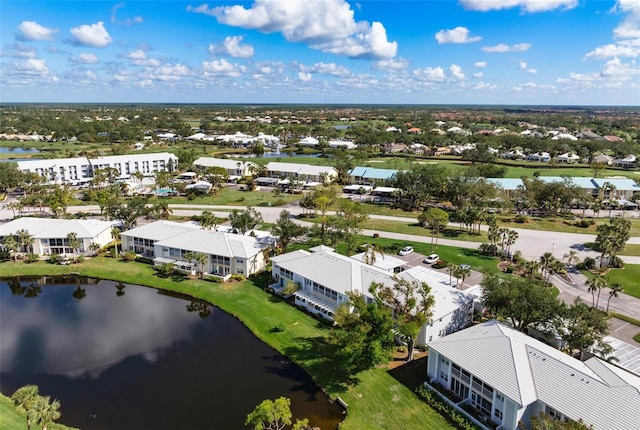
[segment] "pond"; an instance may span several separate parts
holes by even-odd
[[[20,154],[28,154],[37,153],[41,152],[37,149],[33,148],[10,147],[9,147],[0,147],[0,153],[6,153],[19,155]]]
[[[291,399],[294,418],[309,418],[310,424],[320,426],[323,430],[335,429],[342,417],[339,408],[324,395],[304,371],[255,337],[240,321],[211,305],[146,287],[71,276],[66,278],[0,279],[0,376],[2,393],[9,396],[19,387],[28,384],[39,385],[41,393],[61,400],[62,423],[84,429],[243,429],[246,416],[262,400],[285,396]]]

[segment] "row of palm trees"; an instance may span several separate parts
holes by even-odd
[[[57,399],[51,400],[50,396],[40,396],[38,386],[34,385],[26,385],[15,391],[11,398],[17,412],[26,417],[27,428],[30,429],[32,424],[40,424],[43,430],[47,429],[48,425],[61,417],[60,407],[60,403]]]
[[[611,299],[619,297],[619,293],[623,292],[623,287],[618,283],[612,282],[607,278],[599,274],[587,280],[586,284],[590,293],[592,293],[593,302],[591,307],[598,308],[601,294],[603,289],[609,289],[609,295],[607,299],[607,303],[605,312],[608,313]]]
[[[22,229],[13,234],[7,236],[4,240],[4,245],[9,253],[13,255],[16,261],[18,260],[18,253],[29,254],[33,253],[33,243],[35,242],[35,238],[26,229]],[[66,236],[68,247],[72,249],[74,263],[77,262],[77,253],[82,245],[82,241],[80,240],[75,232],[69,232]],[[89,247],[90,251],[95,252],[99,251],[100,246],[96,243],[92,243]]]

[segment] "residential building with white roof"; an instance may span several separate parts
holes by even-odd
[[[253,175],[252,171],[258,168],[257,164],[253,162],[244,160],[242,161],[238,161],[224,158],[204,157],[200,157],[194,161],[193,165],[204,170],[211,167],[221,167],[228,171],[229,176],[239,178]]]
[[[427,368],[428,384],[433,385],[438,384],[452,393],[455,398],[453,402],[460,411],[466,414],[462,406],[467,405],[474,408],[486,428],[496,428],[506,430],[516,430],[521,421],[528,429],[531,417],[545,413],[557,419],[580,420],[598,430],[636,430],[640,422],[640,377],[594,357],[582,362],[556,349],[499,322],[493,320],[463,330],[436,340],[429,344],[429,354]]]
[[[21,217],[0,225],[0,238],[3,242],[7,236],[13,235],[22,230],[26,230],[33,239],[31,247],[32,252],[41,256],[47,256],[56,254],[65,255],[71,255],[75,252],[70,246],[67,235],[74,232],[81,245],[75,250],[76,254],[88,254],[91,243],[95,243],[101,247],[108,245],[112,239],[111,232],[115,222],[98,220],[73,220],[29,217]],[[24,253],[30,250],[23,250]]]
[[[187,261],[185,255],[190,252],[205,254],[208,258],[203,268],[205,273],[226,277],[233,274],[249,276],[265,269],[266,263],[264,252],[266,248],[265,242],[256,237],[203,229],[196,224],[167,221],[156,221],[121,233],[122,247],[123,251],[134,251],[135,253],[154,260],[154,264],[159,265],[166,263],[171,263],[181,268],[190,267],[192,262]]]
[[[92,158],[81,157],[60,159],[26,160],[18,162],[18,169],[23,172],[35,173],[45,178],[50,183],[77,185],[90,182],[94,175],[96,170],[108,168],[115,168],[119,173],[118,179],[129,179],[134,172],[140,172],[146,176],[150,176],[159,171],[165,171],[172,172],[177,170],[178,158],[173,154],[165,152],[158,153],[142,153]]]
[[[305,164],[278,162],[269,162],[266,166],[268,177],[295,180],[307,182],[329,183],[338,177],[338,173],[335,168],[327,166],[320,166]]]
[[[431,293],[435,299],[432,320],[422,327],[416,341],[417,345],[425,345],[435,339],[465,327],[471,320],[475,296],[467,294],[455,288],[455,278],[451,279],[448,275],[423,267],[416,267],[394,275],[393,271],[366,264],[360,260],[335,253],[332,248],[323,246],[310,249],[311,252],[300,250],[272,257],[272,277],[276,282],[270,286],[277,291],[282,291],[290,281],[298,284],[301,288],[294,293],[295,303],[306,308],[312,313],[318,314],[328,319],[332,319],[338,307],[349,301],[348,293],[358,292],[370,301],[375,299],[368,290],[373,282],[389,286],[394,286],[396,276],[412,282],[426,282],[431,288]]]

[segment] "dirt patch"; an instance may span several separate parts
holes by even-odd
[[[411,364],[406,361],[407,353],[406,351],[395,351],[394,354],[393,359],[389,362],[388,367],[390,369],[394,369],[404,365]],[[414,361],[425,357],[429,354],[425,351],[414,350]]]

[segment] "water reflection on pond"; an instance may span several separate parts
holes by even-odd
[[[294,417],[308,417],[311,423],[325,430],[335,428],[341,417],[337,406],[333,405],[302,370],[260,341],[235,318],[204,302],[191,300],[149,288],[113,282],[72,277],[65,279],[43,278],[32,280],[3,279],[0,283],[0,374],[2,394],[9,395],[21,385],[38,384],[41,392],[62,400],[62,423],[87,429],[209,429],[214,428],[227,429],[244,428],[245,417],[261,400],[283,396],[291,398]]]

